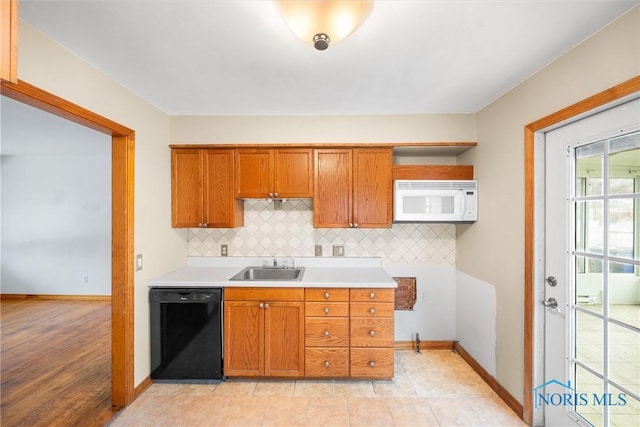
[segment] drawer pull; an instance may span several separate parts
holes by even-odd
[[[370,367],[373,368],[375,367],[375,363],[374,361],[370,361],[369,364]]]
[[[370,314],[373,315],[375,314],[375,308],[370,308],[369,311]]]
[[[373,330],[372,329],[369,333],[370,336],[373,337],[375,336],[375,331]]]
[[[328,368],[330,366],[330,362],[329,361],[325,361],[324,364],[324,366]]]
[[[372,291],[369,295],[370,299],[374,299],[375,297],[375,293],[373,292]]]
[[[331,333],[327,330],[324,331],[324,336],[327,336],[327,338],[330,334]]]
[[[325,292],[324,294],[324,298],[327,299],[329,299],[330,295],[329,292]]]
[[[327,314],[329,314],[330,309],[327,307],[324,308],[324,313]]]

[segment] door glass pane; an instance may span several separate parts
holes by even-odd
[[[640,401],[625,393],[619,389],[612,386],[610,389],[611,396],[610,415],[610,426],[640,426]]]
[[[613,199],[609,200],[609,242],[608,247],[610,256],[619,258],[634,259],[634,199],[628,198],[626,199]]]
[[[576,276],[575,296],[576,304],[585,309],[593,312],[602,313],[602,260],[598,259],[581,257],[576,258],[577,263],[576,267],[578,270]]]
[[[609,377],[618,384],[637,395],[640,395],[640,334],[632,330],[620,326],[613,323],[609,323],[609,368],[610,372]]]
[[[601,406],[595,405],[591,397],[594,393],[600,396],[603,392],[603,385],[601,379],[580,366],[576,364],[575,379],[575,389],[578,396],[586,394],[586,401],[580,400],[575,409],[577,413],[594,426],[603,426],[603,415]]]
[[[627,194],[639,192],[639,186],[635,185],[635,181],[640,175],[640,131],[616,138],[610,140],[609,155],[609,194]]]
[[[613,319],[633,327],[640,329],[640,304],[637,303],[637,299],[640,295],[640,280],[635,274],[626,272],[624,273],[611,273],[609,279],[609,317]],[[616,269],[622,271],[629,271],[633,272],[633,266],[629,264],[625,264],[611,263],[616,265]]]
[[[586,243],[585,252],[592,254],[602,255],[603,253],[604,236],[603,219],[603,200],[590,200],[585,202],[585,208],[584,238]]]
[[[586,179],[585,183],[581,184],[576,179],[576,195],[583,196],[602,195],[602,186],[603,156],[605,146],[604,141],[586,145],[576,148],[575,153],[575,159],[576,177]]]
[[[591,314],[580,311],[576,311],[576,328],[575,332],[576,354],[576,358],[583,363],[599,373],[603,373],[603,322],[601,318]]]

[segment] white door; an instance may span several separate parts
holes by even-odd
[[[543,410],[543,424],[547,426],[585,425],[602,426],[640,426],[640,112],[640,100],[635,100],[545,133],[545,263],[544,308],[544,381],[533,389],[534,410]]]

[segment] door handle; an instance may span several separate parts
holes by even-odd
[[[541,302],[545,307],[550,308],[555,311],[560,312],[560,310],[558,307],[558,303],[556,299],[552,297],[548,299]]]

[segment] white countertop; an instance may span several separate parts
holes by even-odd
[[[306,267],[301,281],[234,281],[228,280],[247,266],[262,266],[265,260],[273,260],[273,258],[257,257],[193,257],[188,259],[187,266],[152,279],[149,283],[149,287],[307,287],[389,288],[396,288],[397,284],[380,266],[380,260],[376,258],[296,258],[296,267]],[[278,256],[278,260],[285,260],[286,258]]]

